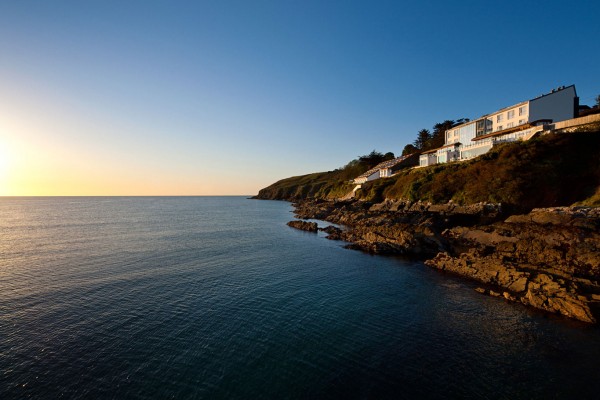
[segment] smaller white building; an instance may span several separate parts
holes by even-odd
[[[358,177],[354,179],[354,183],[358,184],[362,184],[369,181],[375,180],[380,178],[380,172],[378,169],[376,170],[371,169],[366,172]]]
[[[438,163],[437,154],[437,150],[431,150],[422,153],[419,158],[419,166],[423,167],[437,164]]]
[[[416,165],[417,161],[416,154],[410,154],[410,155],[398,157],[378,164],[373,168],[367,171],[354,179],[353,183],[360,184],[381,178],[391,177],[399,170],[406,167]]]

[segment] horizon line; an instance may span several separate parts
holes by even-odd
[[[48,197],[236,197],[255,196],[255,194],[218,194],[214,195],[0,195],[0,198],[22,198],[27,197],[32,198],[37,197],[41,198]]]

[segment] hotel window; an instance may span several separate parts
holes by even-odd
[[[497,127],[497,131],[499,131],[503,129],[503,126],[502,125],[498,125]]]
[[[508,111],[507,115],[507,119],[512,119],[515,115],[515,110],[511,110],[509,111]]]
[[[507,128],[510,128],[514,126],[514,123],[512,122],[508,123],[507,124]]]
[[[519,107],[519,116],[522,116],[526,114],[527,112],[527,106],[521,106],[523,107]]]
[[[503,122],[503,114],[498,114],[497,117],[497,123],[501,122],[502,120]]]
[[[520,119],[522,120],[519,120],[519,125],[525,124],[525,120],[524,119]]]

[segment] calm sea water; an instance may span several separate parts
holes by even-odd
[[[545,315],[474,292],[472,284],[432,270],[419,263],[388,257],[375,257],[342,248],[340,243],[284,226],[292,217],[289,203],[247,200],[239,197],[159,198],[0,198],[0,399],[40,398],[196,398],[219,399],[300,398],[596,398],[600,390],[600,329]]]

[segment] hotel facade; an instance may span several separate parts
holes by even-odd
[[[419,159],[419,166],[425,166],[454,161],[465,160],[484,154],[497,144],[519,140],[528,140],[543,129],[544,125],[575,118],[578,114],[579,100],[576,93],[575,86],[571,85],[567,87],[563,86],[553,90],[551,92],[497,111],[454,127],[445,132],[445,143],[442,147],[422,153]]]

